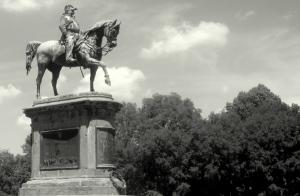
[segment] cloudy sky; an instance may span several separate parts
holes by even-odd
[[[188,97],[201,109],[204,117],[213,111],[217,112],[223,109],[226,103],[232,101],[239,91],[246,91],[260,83],[264,84],[289,104],[294,103],[300,104],[300,0],[192,0],[188,1],[176,0],[74,0],[67,1],[58,0],[0,0],[0,22],[1,26],[0,49],[0,149],[7,149],[13,153],[22,153],[21,146],[30,131],[29,121],[22,113],[22,109],[31,106],[35,96],[35,80],[37,72],[36,60],[34,60],[33,67],[28,77],[25,71],[25,47],[27,42],[33,40],[43,41],[57,39],[61,36],[58,28],[59,20],[65,4],[71,3],[79,9],[76,14],[83,31],[98,21],[117,18],[122,21],[118,43],[118,47],[102,59],[108,66],[112,81],[112,87],[105,86],[103,72],[99,69],[95,84],[96,91],[110,92],[117,100],[135,102],[139,104],[144,97],[148,97],[155,93],[167,94],[171,92],[177,92],[184,98]],[[82,78],[79,68],[63,68],[58,87],[61,94],[68,94],[88,91],[88,70],[84,70],[85,78]],[[52,89],[50,85],[51,74],[47,72],[44,77],[41,92],[44,97],[52,97]]]

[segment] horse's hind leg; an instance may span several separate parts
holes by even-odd
[[[38,100],[40,97],[40,88],[42,81],[42,79],[46,69],[46,64],[42,63],[39,63],[38,61],[38,74],[36,79],[37,89],[37,94],[36,96]]]
[[[57,87],[57,83],[61,69],[63,67],[59,66],[55,65],[56,66],[52,66],[56,68],[51,70],[52,72],[52,85],[55,97],[56,96],[58,95]]]

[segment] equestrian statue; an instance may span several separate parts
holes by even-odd
[[[57,87],[56,87],[60,72],[63,66],[70,67],[81,67],[90,69],[90,91],[95,91],[93,85],[97,70],[99,66],[103,69],[105,77],[105,83],[111,86],[111,82],[105,64],[101,61],[102,57],[110,52],[113,48],[117,46],[117,37],[119,33],[120,26],[120,22],[117,20],[101,22],[98,22],[86,31],[82,32],[78,23],[75,17],[75,12],[76,8],[71,5],[66,5],[64,9],[65,13],[61,16],[59,28],[62,33],[61,40],[54,40],[43,42],[35,41],[31,41],[27,44],[26,51],[26,69],[28,74],[31,68],[31,64],[35,56],[37,57],[38,73],[36,80],[37,90],[36,98],[40,99],[40,88],[43,76],[47,68],[52,74],[52,84],[54,95],[58,95]],[[102,40],[104,36],[106,38],[106,42],[102,47]]]

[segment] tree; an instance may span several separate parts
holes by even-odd
[[[131,104],[126,104],[119,114],[116,121],[118,133],[117,147],[119,170],[125,177],[128,184],[129,194],[136,194],[152,190],[159,192],[166,196],[171,195],[242,195],[286,195],[296,196],[300,191],[300,158],[300,121],[299,106],[295,105],[289,106],[282,102],[280,98],[263,85],[259,85],[249,91],[239,93],[232,103],[228,103],[224,111],[216,114],[212,113],[206,121],[201,118],[200,110],[196,109],[189,99],[182,100],[178,94],[164,95],[155,94],[152,98],[145,99],[141,108]]]
[[[0,154],[0,195],[2,196],[18,195],[19,189],[23,183],[29,180],[31,169],[31,161],[30,163],[31,155],[31,141],[30,136],[28,136],[24,145],[23,144],[24,155],[17,155],[15,156],[7,151],[1,151]]]
[[[233,144],[230,147],[236,146],[231,159],[222,165],[232,165],[231,169],[227,167],[226,171],[232,171],[230,181],[234,182],[231,187],[230,192],[235,192],[234,187],[239,188],[235,191],[243,193],[241,195],[256,195],[261,192],[263,192],[268,195],[275,195],[281,193],[285,195],[293,195],[299,192],[299,176],[296,168],[300,166],[297,155],[299,151],[299,130],[300,124],[299,107],[295,105],[291,107],[284,103],[266,87],[261,84],[246,93],[242,92],[234,99],[233,103],[227,104],[227,111],[220,114],[210,116],[210,122],[211,130],[216,132],[217,135],[221,135]],[[292,175],[289,173],[286,171],[294,171]]]
[[[15,163],[14,156],[7,151],[1,151],[0,154],[0,193],[3,195],[10,195],[12,192],[12,188],[14,185],[14,167]]]
[[[169,95],[162,95],[156,94],[151,98],[144,99],[142,107],[140,108],[133,104],[125,104],[121,111],[117,114],[116,121],[117,137],[116,141],[118,162],[120,166],[119,170],[126,178],[129,194],[139,194],[151,189],[167,195],[171,195],[176,190],[182,194],[188,193],[189,186],[185,179],[189,177],[187,165],[189,157],[188,150],[189,143],[191,139],[191,135],[189,132],[192,128],[201,126],[203,122],[200,114],[200,110],[196,109],[193,104],[189,99],[183,99],[177,94],[173,93]]]

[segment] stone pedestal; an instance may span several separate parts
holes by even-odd
[[[39,100],[34,102],[33,106],[23,110],[27,117],[31,118],[32,136],[32,172],[30,181],[23,184],[18,196],[79,195],[119,195],[120,191],[114,185],[111,175],[115,167],[113,155],[114,153],[114,140],[115,130],[113,126],[113,121],[116,113],[121,108],[121,104],[113,100],[112,96],[108,94],[98,93],[85,93],[77,95],[71,95],[61,96]]]

